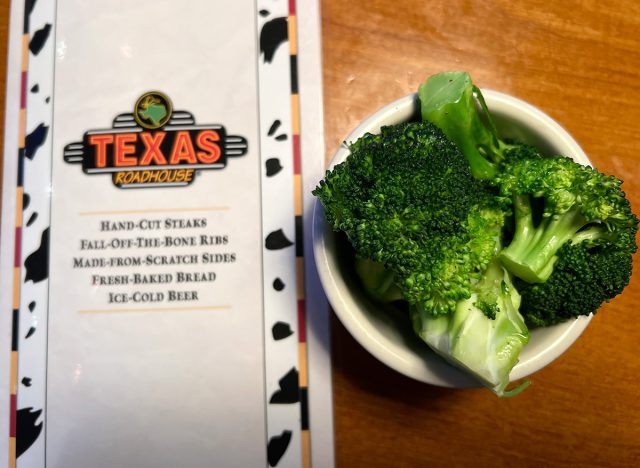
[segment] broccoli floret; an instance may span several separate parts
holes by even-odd
[[[408,306],[414,331],[430,348],[453,364],[466,370],[500,396],[512,396],[523,390],[529,383],[524,383],[506,391],[511,370],[518,361],[519,354],[529,339],[529,332],[524,320],[518,310],[521,300],[508,272],[503,268],[498,260],[494,258],[478,281],[473,282],[469,298],[460,300],[451,314],[435,316],[420,304]],[[356,271],[362,282],[365,290],[377,302],[392,302],[401,299],[400,291],[393,286],[393,273],[385,269],[383,265],[369,260],[357,259]]]
[[[631,211],[629,202],[621,188],[621,181],[615,177],[605,175],[592,168],[581,165],[566,157],[551,157],[549,158],[523,159],[509,162],[496,177],[502,195],[513,199],[515,226],[512,241],[500,254],[501,261],[511,273],[530,283],[538,283],[546,281],[552,273],[559,249],[568,242],[575,244],[583,242],[587,247],[610,246],[629,255],[636,251],[635,237],[639,220]],[[540,205],[541,218],[536,220],[536,209]]]
[[[345,231],[358,257],[380,263],[394,275],[394,281],[408,302],[419,305],[434,316],[451,313],[459,301],[471,297],[471,281],[478,280],[495,254],[504,221],[503,201],[487,183],[473,177],[466,160],[455,145],[435,126],[427,122],[412,122],[382,128],[379,135],[367,134],[349,146],[351,153],[346,160],[327,173],[314,192],[324,206],[327,220],[334,230]]]
[[[628,284],[632,271],[632,254],[627,251],[622,251],[612,247],[597,247],[591,248],[585,243],[574,244],[570,242],[561,247],[557,254],[558,258],[551,275],[544,283],[525,284],[520,288],[522,302],[520,310],[529,327],[550,326],[581,315],[595,314],[601,305],[621,293]]]
[[[433,123],[441,129],[449,139],[456,143],[469,162],[473,176],[483,179],[493,179],[499,171],[499,167],[506,158],[538,157],[539,152],[533,147],[508,142],[499,138],[497,130],[479,88],[473,84],[469,73],[453,71],[440,73],[432,76],[419,87],[419,95],[422,119]]]
[[[604,302],[619,294],[629,282],[638,223],[618,180],[560,156],[544,157],[537,148],[500,138],[481,93],[465,72],[447,72],[432,77],[418,89],[423,121],[383,127],[378,135],[367,134],[349,145],[350,156],[326,175],[313,192],[321,201],[329,226],[346,234],[355,252],[355,269],[366,291],[378,302],[406,301],[415,332],[434,350],[450,362],[470,372],[499,395],[512,395],[524,389],[526,383],[508,391],[509,375],[529,337],[528,326],[545,326],[594,312]]]
[[[357,258],[355,261],[355,270],[366,292],[374,299],[380,302],[391,302],[404,299],[402,292],[396,283],[395,274],[390,270],[385,269],[383,264],[364,258]]]
[[[604,175],[593,169],[578,164],[565,157],[543,158],[536,148],[500,139],[481,93],[466,72],[445,72],[430,77],[419,89],[422,117],[437,125],[452,140],[458,145],[469,161],[474,176],[499,186],[501,194],[511,199],[514,213],[514,229],[513,240],[500,255],[503,262],[510,272],[528,282],[543,282],[550,276],[560,247],[570,240],[574,243],[586,241],[591,245],[611,244],[625,252],[632,253],[636,250],[635,238],[638,220],[631,211],[628,201],[620,188],[621,181],[614,177]],[[542,219],[537,219],[537,209],[541,205]]]
[[[512,283],[510,276],[497,260],[493,260],[481,280],[473,286],[471,298],[458,302],[455,312],[446,316],[435,317],[423,311],[419,305],[410,307],[412,321],[415,332],[436,352],[452,363],[468,371],[500,396],[511,396],[518,393],[526,387],[528,381],[511,390],[506,390],[509,380],[509,374],[517,362],[521,351],[529,339],[529,332],[524,320],[518,310],[520,303],[520,296]],[[493,318],[488,317],[484,307],[490,307],[495,314]]]
[[[501,171],[503,165],[517,160],[532,159],[537,159],[543,157],[540,151],[537,147],[513,141],[509,141],[510,147],[504,151],[504,157],[498,167]]]

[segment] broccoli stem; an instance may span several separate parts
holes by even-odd
[[[608,232],[603,229],[602,226],[595,225],[581,230],[573,237],[572,242],[575,244],[585,241],[590,241],[606,239],[613,241],[615,236],[612,232]]]
[[[433,123],[441,129],[450,140],[457,144],[461,151],[468,160],[473,176],[480,179],[493,179],[498,173],[497,165],[501,163],[504,158],[505,151],[515,146],[506,143],[499,138],[497,130],[480,89],[472,83],[470,76],[464,72],[445,72],[433,76],[420,86],[419,91],[422,118]]]
[[[391,302],[403,299],[402,293],[400,289],[395,283],[395,275],[391,270],[384,268],[384,264],[360,257],[355,260],[355,269],[367,293],[375,299],[382,302]]]
[[[488,180],[492,179],[496,176],[498,171],[495,164],[491,162],[484,156],[482,154],[480,150],[481,147],[474,141],[466,139],[461,140],[463,141],[456,141],[460,149],[467,159],[469,163],[471,172],[475,178]]]
[[[557,258],[556,253],[568,241],[578,242],[598,235],[596,231],[588,233],[577,233],[587,224],[578,207],[574,206],[562,214],[544,218],[536,228],[533,224],[532,210],[529,196],[523,195],[514,196],[515,231],[512,242],[500,254],[500,258],[504,266],[513,274],[530,283],[538,283],[546,281],[552,273],[554,264]]]
[[[513,396],[526,387],[527,383],[522,384],[511,390],[506,390],[509,380],[509,374],[517,362],[521,351],[529,340],[529,333],[523,318],[519,313],[520,295],[513,285],[509,273],[495,260],[488,266],[485,276],[480,280],[470,298],[458,302],[455,311],[448,315],[435,317],[427,312],[419,305],[412,305],[410,309],[412,322],[415,331],[432,349],[450,362],[470,372],[481,382],[493,390],[498,396]],[[496,305],[494,318],[488,317],[476,304],[480,296],[492,297]]]

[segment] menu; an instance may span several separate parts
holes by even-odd
[[[324,168],[319,17],[318,3],[287,0],[192,1],[187,3],[59,0],[55,2],[15,0],[11,12],[3,182],[0,321],[0,467],[166,467],[333,466],[328,307],[315,274],[310,239],[313,200],[310,193]]]

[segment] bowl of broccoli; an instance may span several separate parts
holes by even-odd
[[[444,72],[431,77],[415,92],[380,109],[349,134],[314,191],[317,201],[314,213],[313,244],[319,276],[334,311],[352,336],[381,362],[410,377],[434,385],[450,387],[486,386],[500,396],[516,395],[529,384],[525,378],[560,356],[581,334],[601,305],[621,293],[629,281],[638,222],[617,178],[596,171],[576,141],[554,119],[524,101],[499,92],[477,88],[466,72]]]

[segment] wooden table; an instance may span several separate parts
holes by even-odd
[[[322,1],[326,139],[328,158],[358,122],[384,104],[413,91],[430,74],[449,69],[466,69],[481,87],[492,88],[529,101],[556,119],[575,137],[598,169],[621,177],[637,213],[640,208],[640,35],[640,3],[633,1],[567,1],[445,0],[351,1],[326,0]],[[372,357],[334,319],[333,344],[336,453],[338,467],[493,466],[546,466],[551,465],[640,466],[640,355],[637,310],[640,303],[640,282],[635,280],[624,293],[602,309],[575,345],[563,356],[533,377],[533,385],[514,399],[499,399],[485,389],[447,390],[418,383],[391,371]]]
[[[323,0],[322,5],[327,159],[357,122],[387,102],[414,91],[425,77],[439,71],[458,68],[469,71],[478,85],[512,94],[536,105],[559,121],[578,140],[597,168],[627,180],[624,187],[637,211],[640,206],[640,43],[640,3],[633,0],[570,1],[442,0],[353,1]],[[514,399],[499,399],[484,389],[448,390],[415,382],[385,367],[360,347],[337,321],[333,321],[333,345],[336,461],[338,467],[492,466],[640,466],[640,383],[637,306],[640,301],[640,283],[634,280],[622,296],[603,307],[578,342],[559,359],[533,376],[533,386]],[[4,99],[8,1],[0,5],[0,85]]]

